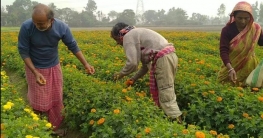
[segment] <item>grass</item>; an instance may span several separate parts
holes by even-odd
[[[165,30],[188,31],[198,31],[215,32],[220,32],[222,27],[223,26],[186,26],[170,27],[150,27],[145,26],[145,28],[148,28],[154,30]],[[111,30],[111,27],[71,27],[71,30],[74,31],[78,31],[83,30],[87,31],[102,30]],[[20,27],[1,27],[1,32],[8,32],[15,31],[19,31]]]

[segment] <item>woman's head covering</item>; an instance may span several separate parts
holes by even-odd
[[[226,24],[229,24],[233,22],[234,22],[234,12],[237,11],[244,11],[249,13],[251,17],[251,22],[255,21],[254,20],[253,16],[252,15],[253,12],[252,7],[249,3],[245,1],[240,1],[242,2],[238,2],[233,9],[230,15],[230,19],[228,23]]]

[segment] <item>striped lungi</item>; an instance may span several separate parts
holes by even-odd
[[[37,71],[43,75],[46,80],[46,84],[44,85],[39,85],[36,81],[35,75],[32,72],[27,66],[25,66],[26,76],[27,81],[28,85],[28,93],[27,95],[29,102],[33,109],[39,111],[47,113],[49,122],[53,125],[54,129],[57,129],[60,125],[63,119],[62,111],[64,106],[63,105],[63,77],[61,69],[60,64],[50,68],[42,69],[37,69]]]

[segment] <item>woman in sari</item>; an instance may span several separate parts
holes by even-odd
[[[223,63],[220,70],[218,74],[218,81],[222,83],[230,83],[233,85],[245,86],[245,81],[248,76],[258,64],[259,62],[254,52],[255,47],[258,43],[258,45],[263,46],[263,35],[261,27],[259,24],[255,23],[252,14],[252,8],[250,4],[246,2],[242,1],[242,2],[237,3],[230,15],[230,20],[222,30],[220,40],[220,56]]]

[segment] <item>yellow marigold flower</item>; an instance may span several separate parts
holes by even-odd
[[[114,112],[114,114],[119,114],[120,112],[120,110],[119,109],[115,109]]]
[[[217,132],[213,130],[210,130],[210,134],[216,136],[217,134]]]
[[[141,135],[139,134],[135,137],[137,138],[141,138]]]
[[[144,130],[146,134],[150,133],[151,132],[151,128],[146,127],[145,130]]]
[[[1,130],[4,130],[4,125],[5,124],[1,123]]]
[[[237,87],[237,91],[238,90],[242,91],[244,89],[241,87]]]
[[[31,115],[33,117],[37,117],[37,114],[36,114],[32,112]]]
[[[176,137],[178,136],[177,133],[174,133],[173,136]]]
[[[243,97],[245,95],[243,93],[239,93],[238,95],[239,97]]]
[[[258,97],[258,100],[261,102],[263,102],[263,97]]]
[[[248,118],[250,116],[246,113],[243,113],[243,117]]]
[[[122,89],[122,92],[125,93],[127,92],[127,89]]]
[[[7,75],[6,74],[6,72],[2,71],[1,72],[1,76]]]
[[[205,138],[205,134],[204,133],[200,131],[196,131],[195,133],[195,137],[198,138]]]
[[[203,83],[207,85],[211,83],[209,81],[205,81],[205,82]]]
[[[263,119],[263,114],[261,114],[261,118]]]
[[[13,106],[15,104],[11,102],[7,102],[7,105]]]
[[[24,138],[32,138],[34,137],[30,135],[26,135],[26,137]]]
[[[191,84],[192,87],[195,87],[197,85],[195,84]]]
[[[93,125],[95,121],[94,120],[90,120],[89,124],[92,125]]]
[[[136,120],[136,123],[140,122],[138,121],[140,120]]]
[[[209,91],[209,93],[214,94],[215,94],[215,91]]]
[[[48,128],[51,128],[52,126],[52,124],[50,123],[46,123],[46,125],[44,125]]]
[[[205,97],[209,94],[206,92],[204,92],[201,94]]]
[[[108,70],[105,72],[108,74],[111,72]]]
[[[37,117],[33,117],[33,120],[38,121],[40,119]]]
[[[184,134],[188,134],[188,130],[187,129],[183,129],[185,130],[182,130],[183,135]]]
[[[11,108],[11,106],[9,105],[5,105],[2,107],[6,110],[12,109]]]
[[[220,102],[222,101],[222,97],[217,97],[217,101]]]
[[[128,101],[132,101],[132,98],[131,98],[127,96],[125,96],[126,100]]]
[[[31,110],[27,108],[26,108],[23,110],[29,113],[31,112]]]
[[[229,129],[233,129],[235,126],[233,124],[229,124],[228,127]]]
[[[92,108],[91,111],[93,113],[97,112],[96,111],[96,109]]]
[[[1,91],[5,91],[7,89],[2,87],[1,86]]]
[[[104,123],[105,122],[105,118],[100,118],[97,122],[98,125],[100,125]]]

